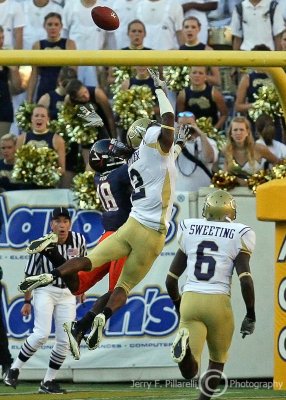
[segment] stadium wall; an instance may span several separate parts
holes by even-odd
[[[203,201],[210,188],[205,188],[196,193],[177,192],[171,224],[164,250],[143,282],[133,290],[126,307],[114,316],[107,327],[106,335],[101,347],[95,351],[89,351],[83,345],[81,359],[75,362],[69,354],[59,374],[59,379],[71,379],[77,382],[139,381],[166,379],[179,379],[180,375],[170,356],[170,346],[175,335],[178,322],[176,314],[166,293],[164,282],[171,261],[177,249],[176,228],[179,221],[184,218],[200,216]],[[22,278],[27,256],[25,249],[28,242],[49,231],[49,220],[52,209],[59,205],[68,207],[72,213],[73,221],[72,228],[85,234],[90,248],[95,245],[102,231],[99,212],[89,210],[77,210],[72,194],[69,190],[53,190],[9,192],[0,194],[0,217],[4,227],[0,236],[0,264],[4,270],[2,303],[3,311],[9,335],[9,340],[12,356],[16,357],[24,340],[30,333],[33,326],[33,318],[22,318],[20,312],[24,297],[17,292],[17,285]],[[252,270],[256,291],[257,324],[255,334],[242,340],[239,330],[245,311],[238,280],[234,274],[232,293],[232,302],[235,315],[236,329],[225,372],[228,378],[260,378],[273,376],[273,335],[274,317],[273,313],[274,295],[274,222],[260,222],[256,218],[254,194],[245,188],[236,188],[231,193],[235,196],[238,206],[238,221],[249,225],[255,230],[257,237],[257,245],[251,261]],[[31,358],[21,373],[21,379],[42,380],[53,344],[54,330],[46,345]],[[108,281],[104,279],[88,292],[87,301],[82,305],[78,305],[78,317],[84,314],[96,298],[106,291]],[[202,362],[202,371],[206,368],[208,360],[205,351]]]

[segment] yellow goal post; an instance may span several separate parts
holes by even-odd
[[[154,50],[133,50],[129,51],[117,50],[45,50],[43,55],[43,50],[0,50],[0,65],[4,66],[12,65],[51,66],[66,65],[81,66],[85,65],[104,66],[114,66],[116,65],[125,66],[148,65],[167,66],[193,65],[247,67],[257,68],[261,71],[268,73],[271,77],[278,92],[284,114],[286,117],[286,75],[282,67],[286,67],[286,51],[233,51],[229,50],[199,51],[186,51],[174,50],[170,51]]]

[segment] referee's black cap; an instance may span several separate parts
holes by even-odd
[[[54,209],[52,213],[52,219],[55,219],[61,216],[65,217],[69,219],[71,219],[69,212],[66,208],[62,207],[58,207]]]

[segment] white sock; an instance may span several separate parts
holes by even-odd
[[[54,380],[57,374],[58,370],[52,369],[53,368],[48,368],[46,372],[46,374],[43,381],[45,382]]]

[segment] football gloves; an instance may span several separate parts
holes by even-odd
[[[194,128],[190,125],[181,125],[179,128],[178,134],[177,137],[176,144],[184,144],[188,141],[192,139],[192,135],[196,132]]]
[[[255,326],[255,320],[246,316],[245,316],[244,320],[243,320],[241,325],[240,332],[242,334],[242,338],[244,338],[248,335],[250,335],[254,332]]]
[[[86,127],[101,127],[104,125],[102,120],[101,118],[96,112],[92,103],[90,103],[86,105],[82,105],[78,106],[79,111],[77,114],[77,116],[84,120],[83,126]]]
[[[165,93],[167,90],[167,86],[165,82],[159,78],[159,71],[154,70],[150,68],[148,68],[148,71],[150,75],[154,82],[154,84],[156,88],[161,88]]]

